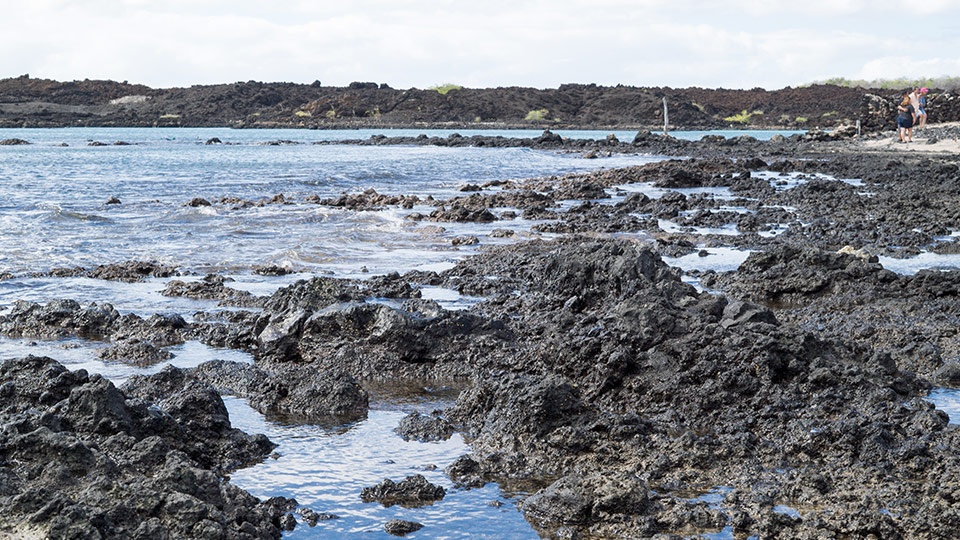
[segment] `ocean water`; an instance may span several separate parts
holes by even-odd
[[[180,267],[187,272],[241,272],[255,265],[274,264],[300,270],[340,273],[402,271],[423,265],[454,261],[474,250],[450,246],[453,238],[462,235],[488,235],[493,228],[529,229],[531,224],[518,219],[487,225],[440,224],[433,228],[402,219],[407,213],[432,211],[433,207],[425,205],[408,210],[353,212],[306,203],[307,196],[326,198],[373,189],[382,194],[452,197],[465,185],[643,163],[655,159],[648,156],[620,156],[595,160],[582,159],[579,155],[521,149],[455,148],[407,146],[375,147],[306,144],[336,136],[334,132],[296,130],[132,129],[54,129],[50,130],[0,130],[0,139],[19,137],[34,144],[0,147],[0,271],[20,274],[73,266],[87,267],[130,260],[151,260]],[[259,204],[281,194],[290,204]],[[213,206],[187,206],[193,198],[204,198]],[[215,204],[227,198],[253,204]],[[226,144],[204,145],[215,136]],[[294,141],[300,144],[267,144],[278,141]],[[108,146],[89,146],[92,140]],[[107,204],[112,197],[121,204]]]

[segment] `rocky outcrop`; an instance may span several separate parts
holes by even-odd
[[[130,261],[125,263],[101,265],[91,269],[77,267],[73,268],[60,268],[52,270],[45,275],[57,277],[88,277],[94,279],[100,279],[132,283],[142,281],[150,277],[162,278],[177,275],[177,269],[171,266],[149,261]],[[114,197],[108,200],[106,204],[120,204],[119,200]]]
[[[444,310],[436,302],[414,299],[408,300],[399,308],[383,304],[341,300],[345,298],[357,298],[341,285],[333,285],[334,280],[315,279],[295,284],[278,292],[268,302],[256,325],[258,359],[267,365],[291,362],[310,362],[319,367],[344,369],[352,375],[361,379],[406,376],[466,376],[473,368],[461,360],[466,356],[474,356],[508,338],[502,323],[463,312]]]
[[[454,377],[465,388],[451,409],[405,417],[397,431],[407,439],[442,439],[454,428],[471,442],[470,453],[445,469],[459,490],[508,481],[530,495],[521,504],[526,517],[543,536],[656,537],[665,534],[696,536],[726,530],[738,538],[951,538],[960,512],[951,494],[960,488],[960,435],[926,399],[931,382],[956,387],[960,380],[960,278],[954,269],[898,275],[882,267],[879,256],[905,257],[927,250],[956,253],[956,243],[949,236],[960,222],[954,157],[847,153],[844,141],[800,137],[762,143],[747,137],[683,144],[702,158],[465,188],[451,201],[428,201],[438,208],[457,210],[444,218],[523,215],[551,220],[541,230],[571,234],[511,246],[485,246],[480,254],[443,273],[392,274],[365,280],[305,279],[258,301],[263,310],[196,313],[189,324],[176,315],[140,317],[119,314],[109,304],[19,302],[0,315],[0,333],[27,337],[77,337],[111,340],[103,355],[124,360],[150,359],[166,345],[188,338],[244,349],[256,357],[257,366],[215,361],[193,370],[167,370],[117,389],[88,374],[67,374],[45,364],[0,384],[0,397],[14,394],[0,449],[0,503],[33,526],[53,527],[43,511],[49,493],[18,498],[20,487],[46,473],[23,455],[36,446],[40,456],[64,455],[53,476],[74,479],[51,508],[70,509],[90,470],[109,458],[126,468],[128,448],[153,481],[144,491],[178,490],[208,505],[206,501],[250,500],[213,487],[224,472],[266,452],[261,442],[232,432],[218,391],[244,396],[263,413],[312,423],[363,416],[369,400],[361,385]],[[735,272],[689,271],[688,275],[663,263],[662,256],[709,255],[718,247],[745,249],[753,252]],[[369,501],[436,501],[438,487],[415,478],[367,488]],[[420,283],[451,288],[484,301],[458,312],[419,297]],[[372,211],[380,205],[411,202],[402,196],[387,200],[373,192],[322,202]],[[603,140],[605,149],[681,148],[663,135],[639,134],[632,144]],[[224,281],[213,275],[196,287],[176,285],[177,293],[209,298],[225,296]],[[202,511],[211,524],[190,525],[210,536],[239,524],[220,520],[219,501]],[[57,527],[96,526],[86,506],[63,514]],[[686,191],[649,195],[630,191],[639,182]],[[178,527],[167,514],[152,514],[144,527]],[[169,496],[190,517],[202,513],[191,499]],[[693,227],[734,227],[737,236],[693,232]],[[188,489],[177,472],[186,469],[206,479]],[[702,188],[727,188],[732,197],[712,198]],[[673,220],[679,230],[666,234],[661,220]],[[448,137],[443,144],[468,144],[467,137]],[[279,196],[269,204],[297,204]]]
[[[395,430],[403,439],[408,441],[413,440],[424,442],[445,440],[450,438],[454,432],[453,426],[443,418],[437,415],[426,415],[415,412],[403,418]]]
[[[50,358],[27,357],[0,362],[0,433],[0,533],[16,537],[79,538],[156,538],[161,537],[280,538],[280,518],[291,509],[289,500],[260,501],[226,481],[225,473],[241,465],[258,461],[274,447],[264,436],[251,437],[231,428],[218,395],[197,387],[172,388],[158,404],[137,397],[157,393],[118,389],[104,378],[81,371],[71,372]]]
[[[102,357],[124,361],[136,365],[148,365],[169,357],[169,353],[159,348],[181,343],[189,336],[191,328],[178,314],[152,315],[145,319],[133,314],[120,315],[112,305],[92,303],[85,308],[73,300],[55,300],[43,305],[26,301],[16,301],[9,311],[0,317],[0,334],[13,337],[51,339],[74,337],[96,340],[108,340],[113,343],[101,352]]]
[[[336,425],[355,421],[366,417],[369,398],[367,393],[352,376],[341,371],[319,371],[309,366],[276,365],[268,371],[252,365],[221,361],[211,361],[203,364],[191,371],[191,376],[210,383],[222,393],[244,397],[252,407],[270,418],[278,418],[288,422],[329,424]]]
[[[734,526],[735,531],[779,530],[779,534],[797,535],[859,527],[885,527],[889,504],[924,505],[930,502],[911,482],[943,473],[941,466],[923,457],[932,451],[941,459],[955,460],[933,449],[956,442],[944,415],[919,399],[928,385],[883,355],[850,350],[783,323],[766,307],[693,291],[651,253],[630,242],[573,240],[493,250],[466,262],[458,270],[462,276],[496,275],[498,288],[483,287],[490,300],[481,307],[490,316],[510,316],[518,342],[513,355],[500,357],[501,371],[481,372],[477,383],[462,394],[449,416],[466,427],[473,442],[470,463],[450,472],[474,485],[477,478],[561,477],[555,484],[534,494],[523,504],[528,520],[547,531],[566,527],[597,534],[651,535],[666,530]],[[740,496],[700,518],[682,494],[695,486],[732,486]],[[770,522],[763,505],[796,504],[797,496],[832,507],[800,522]],[[843,510],[841,500],[862,490],[866,478],[878,475],[907,499],[880,497],[876,504]],[[814,470],[830,479],[816,484],[810,477]],[[915,472],[903,479],[904,466]]]

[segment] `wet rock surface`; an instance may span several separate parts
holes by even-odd
[[[319,371],[307,366],[279,366],[266,370],[251,365],[220,361],[213,361],[201,365],[190,372],[191,376],[209,383],[216,387],[219,392],[246,398],[251,406],[269,418],[280,419],[286,422],[331,424],[340,424],[355,421],[366,417],[369,400],[368,394],[351,375],[341,371]]]
[[[403,418],[398,426],[395,430],[403,439],[408,441],[413,440],[424,442],[445,440],[450,438],[454,432],[454,427],[442,417],[435,415],[426,415],[415,412]]]
[[[364,488],[361,493],[361,499],[365,502],[378,502],[387,507],[395,505],[412,508],[428,505],[443,499],[446,493],[443,487],[432,484],[420,474],[410,476],[399,482],[387,478],[375,486]]]
[[[416,532],[424,527],[421,523],[405,520],[393,519],[384,524],[384,530],[388,533],[395,536],[404,536],[409,533]]]
[[[241,464],[257,461],[274,447],[266,438],[249,436],[230,428],[218,394],[185,387],[172,392],[160,405],[141,399],[135,391],[119,389],[102,377],[81,371],[71,372],[50,358],[27,357],[0,362],[0,391],[4,395],[0,412],[0,532],[15,537],[30,531],[47,538],[156,538],[164,537],[279,538],[281,517],[286,513],[280,499],[263,502],[227,482],[223,474]]]

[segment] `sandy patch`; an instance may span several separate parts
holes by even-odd
[[[931,153],[960,153],[960,140],[955,136],[942,137],[945,128],[948,133],[955,133],[960,127],[960,122],[948,122],[946,123],[929,123],[925,129],[914,129],[913,141],[908,143],[900,143],[897,133],[893,131],[878,139],[870,139],[858,142],[861,147],[866,150],[883,150]],[[932,134],[939,131],[941,138],[935,142],[931,143],[928,133]]]
[[[862,146],[866,149],[871,150],[885,150],[928,153],[960,153],[960,141],[955,139],[941,140],[934,143],[930,143],[929,139],[919,136],[915,136],[912,142],[905,143],[901,143],[895,134],[885,138],[865,141],[862,142]]]

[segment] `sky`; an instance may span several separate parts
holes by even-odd
[[[426,88],[446,84],[483,88],[512,86],[551,88],[568,83],[641,86],[780,89],[840,77],[857,80],[960,76],[960,0],[705,0],[271,0],[0,0],[0,79],[25,75],[62,81],[93,79],[125,81],[163,88],[248,81],[310,83],[320,81],[323,86],[345,86],[354,81],[385,83],[395,88]]]

